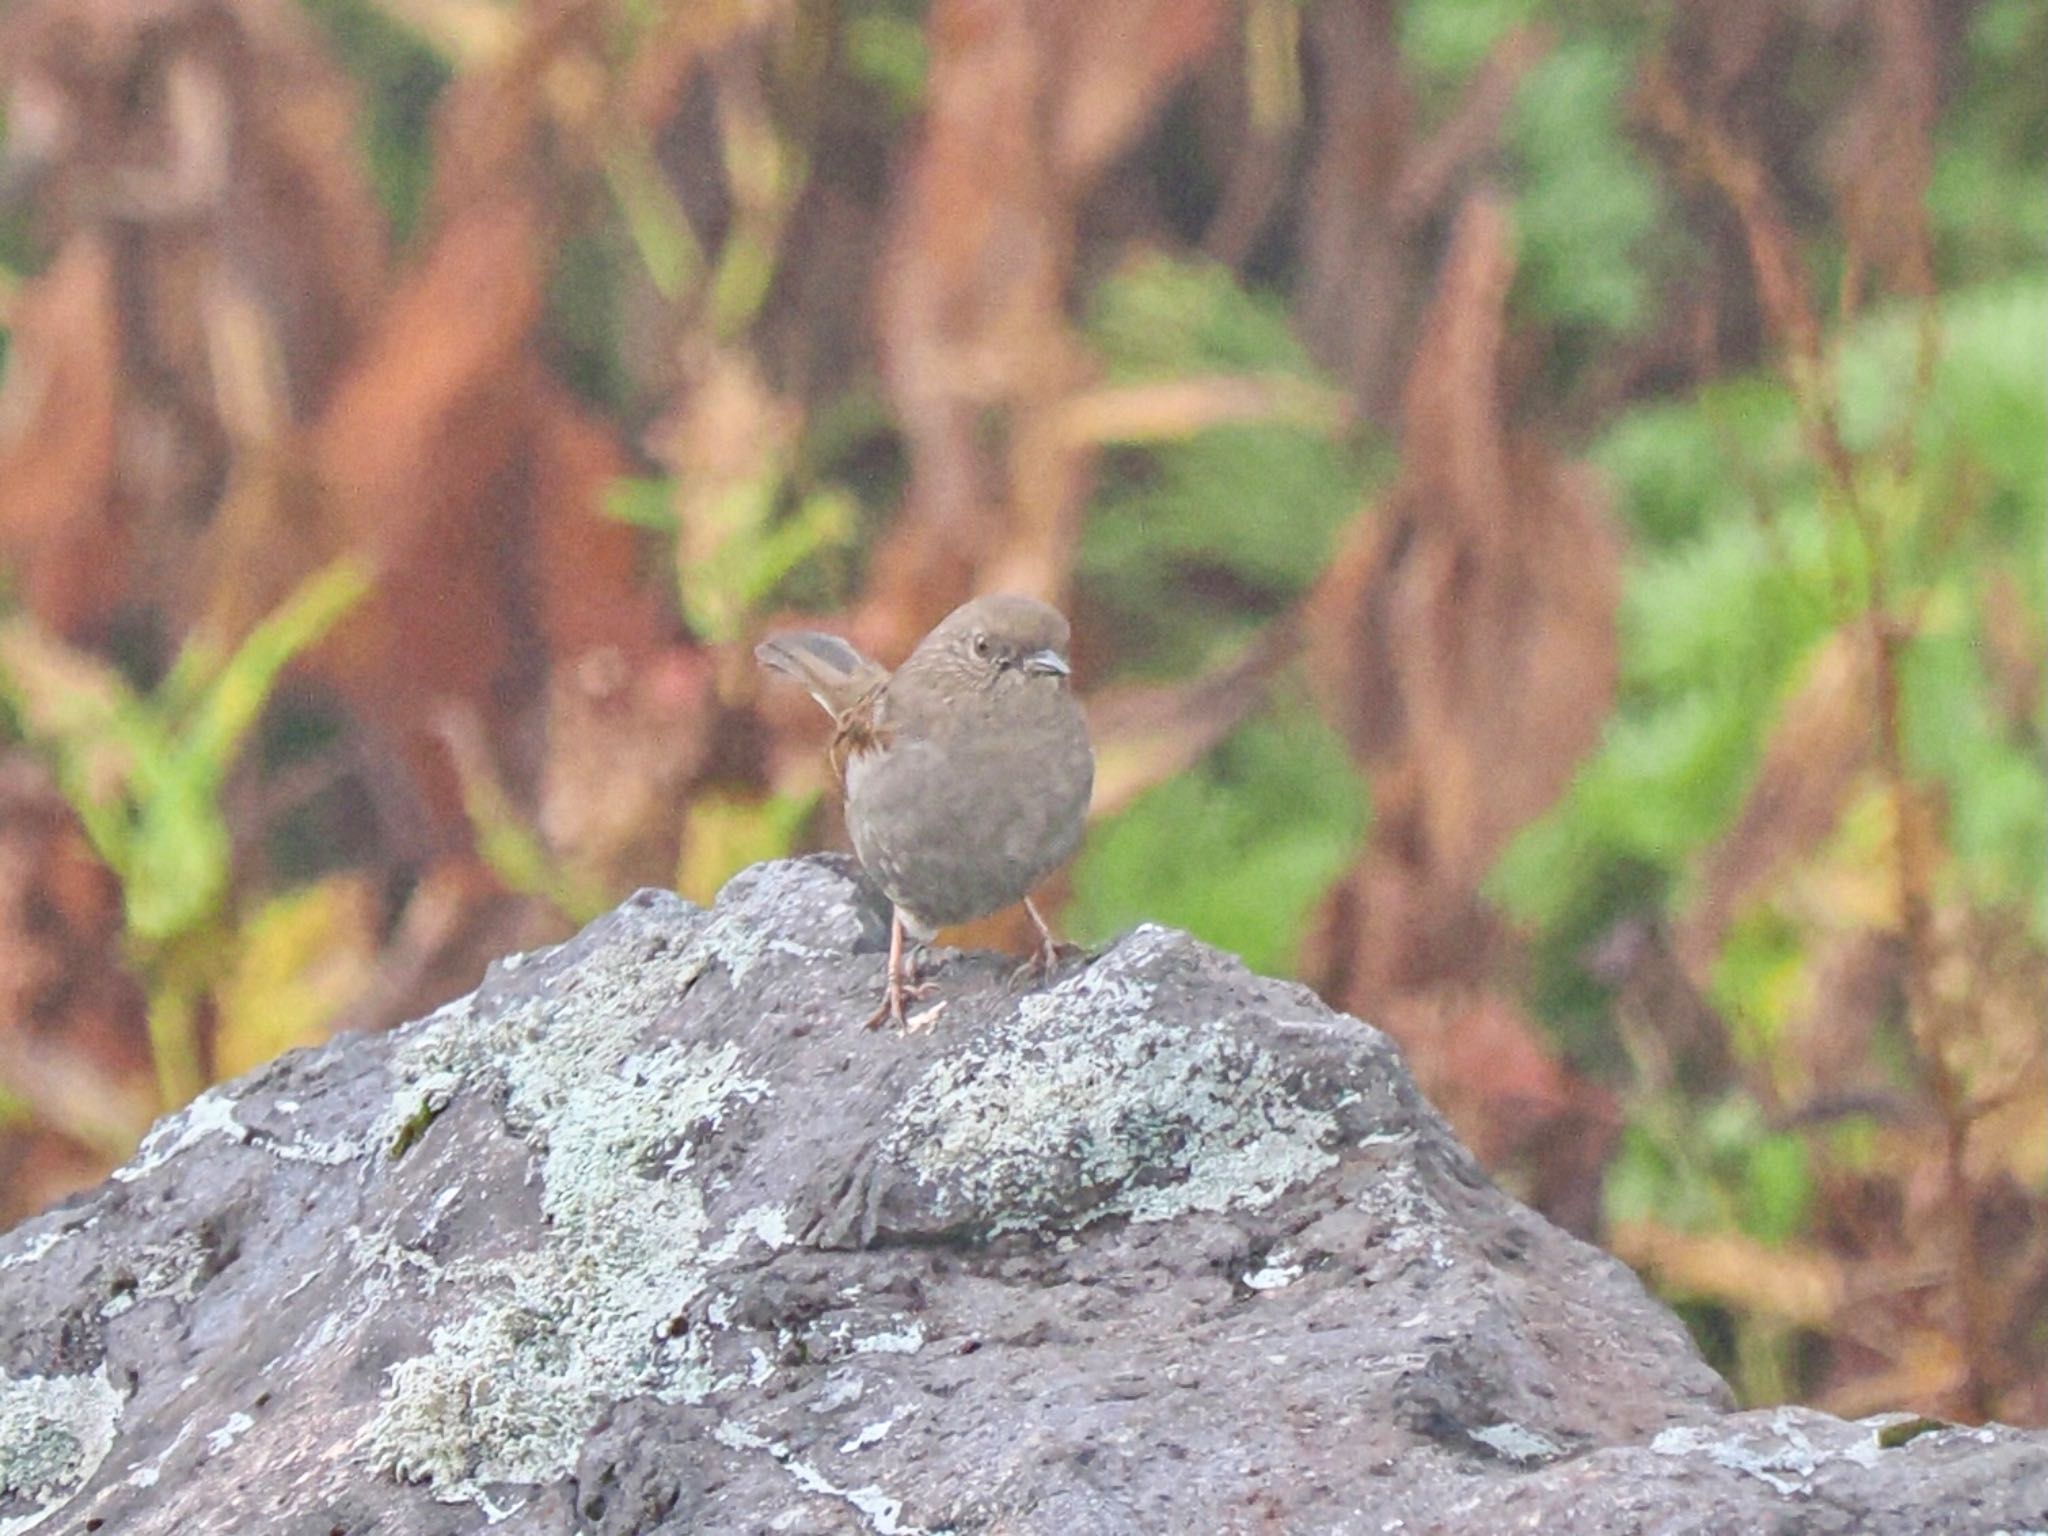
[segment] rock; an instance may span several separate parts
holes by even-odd
[[[939,977],[943,1012],[915,1036],[860,1029],[882,982],[883,913],[844,859],[762,865],[733,881],[711,912],[645,892],[558,949],[498,964],[475,994],[401,1030],[293,1055],[167,1118],[106,1186],[0,1239],[0,1531],[446,1536],[459,1532],[754,1533],[1498,1532],[1975,1531],[2048,1527],[2048,1439],[2007,1429],[1938,1429],[1883,1447],[1879,1428],[1800,1410],[1738,1414],[1675,1320],[1614,1260],[1552,1228],[1489,1184],[1376,1032],[1173,931],[1145,926],[1037,993],[1012,994],[1003,957],[948,955]]]

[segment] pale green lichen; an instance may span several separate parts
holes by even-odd
[[[794,1454],[788,1442],[773,1440],[737,1421],[727,1421],[713,1427],[712,1439],[732,1450],[764,1452],[780,1465],[803,1492],[843,1503],[851,1508],[877,1536],[955,1536],[951,1528],[929,1529],[904,1523],[902,1502],[875,1485],[847,1489],[834,1483],[810,1462]]]
[[[201,1094],[179,1112],[159,1120],[145,1136],[133,1160],[111,1175],[118,1182],[133,1182],[144,1177],[209,1137],[220,1136],[238,1143],[247,1143],[250,1134],[234,1114],[236,1101],[223,1086],[216,1086]]]
[[[1431,1185],[1412,1155],[1386,1158],[1366,1188],[1363,1204],[1379,1216],[1384,1225],[1386,1250],[1391,1254],[1405,1256],[1419,1253],[1430,1266],[1440,1271],[1449,1270],[1456,1261],[1445,1236],[1453,1227]],[[1416,1144],[1413,1132],[1391,1137],[1383,1135],[1366,1138],[1360,1145],[1362,1149],[1394,1146],[1410,1149]]]
[[[143,1247],[126,1259],[111,1281],[110,1295],[99,1311],[106,1320],[120,1316],[141,1302],[163,1298],[182,1302],[191,1300],[207,1271],[211,1255],[198,1233],[188,1230],[177,1232],[164,1242]]]
[[[726,1234],[706,1255],[708,1263],[721,1264],[734,1260],[748,1245],[757,1243],[773,1252],[794,1242],[787,1209],[774,1205],[761,1205],[749,1209],[731,1220]]]
[[[724,967],[734,986],[742,985],[752,969],[770,954],[801,961],[824,958],[834,952],[802,941],[801,935],[834,934],[844,937],[859,928],[855,886],[839,875],[804,862],[772,861],[747,867],[728,882],[695,938],[698,953]]]
[[[19,1252],[0,1257],[0,1272],[38,1263],[74,1233],[88,1229],[91,1224],[89,1220],[74,1227],[54,1226],[27,1241]]]
[[[206,1437],[208,1454],[216,1455],[225,1454],[244,1433],[254,1426],[252,1415],[243,1412],[234,1412],[217,1428],[208,1432]]]
[[[1120,1215],[1143,1221],[1167,1220],[1189,1212],[1262,1207],[1335,1163],[1338,1128],[1333,1114],[1302,1104],[1268,1052],[1222,1021],[1192,1023],[1156,1006],[1156,985],[1145,973],[1184,937],[1148,924],[1084,972],[1021,1001],[1016,1015],[961,1052],[937,1062],[907,1096],[886,1148],[989,1233]]]
[[[1471,1439],[1489,1449],[1504,1460],[1521,1465],[1533,1466],[1560,1455],[1564,1448],[1542,1432],[1512,1421],[1503,1422],[1473,1429],[1468,1432]]]
[[[335,1167],[356,1162],[366,1145],[354,1139],[323,1140],[311,1138],[286,1139],[269,1133],[257,1139],[237,1115],[237,1100],[229,1091],[230,1085],[217,1085],[198,1096],[182,1110],[162,1118],[148,1132],[130,1163],[114,1171],[111,1177],[119,1183],[135,1182],[151,1174],[208,1139],[218,1137],[239,1145],[259,1145],[264,1153],[279,1160]],[[276,1104],[281,1113],[297,1113],[298,1104],[285,1099]]]
[[[90,1375],[0,1377],[0,1509],[21,1501],[37,1507],[26,1512],[0,1516],[0,1536],[25,1536],[63,1509],[97,1471],[112,1447],[125,1400],[102,1369]]]
[[[1845,1461],[1864,1468],[1872,1467],[1883,1453],[1874,1436],[1858,1435],[1845,1444],[1835,1443],[1844,1425],[1812,1410],[1782,1406],[1770,1411],[1745,1414],[1711,1423],[1673,1426],[1662,1430],[1650,1443],[1651,1452],[1665,1456],[1702,1458],[1718,1466],[1754,1477],[1780,1494],[1795,1495],[1810,1491],[1817,1474],[1827,1463]]]
[[[677,997],[705,963],[702,951],[650,955],[644,927],[623,923],[580,969],[582,985],[484,1008],[457,1009],[414,1033],[399,1050],[396,1113],[429,1082],[448,1092],[501,1089],[507,1122],[536,1146],[546,1225],[541,1247],[514,1257],[448,1264],[441,1278],[459,1279],[478,1300],[459,1321],[435,1331],[429,1352],[393,1367],[370,1441],[376,1456],[400,1477],[430,1482],[438,1498],[479,1502],[486,1484],[547,1482],[568,1475],[586,1435],[608,1403],[640,1392],[671,1400],[701,1398],[712,1385],[699,1342],[669,1338],[667,1324],[704,1285],[706,1216],[703,1191],[691,1171],[691,1133],[717,1124],[730,1102],[759,1096],[763,1087],[740,1071],[736,1046],[639,1046],[647,1022]]]

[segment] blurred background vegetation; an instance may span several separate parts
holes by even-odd
[[[1068,606],[1103,763],[1091,842],[1056,894],[1075,935],[1097,941],[1147,917],[1184,925],[1391,1031],[1468,1141],[1522,1197],[1621,1254],[1675,1303],[1745,1398],[2048,1423],[2048,796],[2043,753],[2048,471],[2048,11],[2035,0],[932,0],[12,0],[0,27],[0,1224],[104,1175],[160,1110],[291,1047],[408,1018],[473,985],[490,956],[557,937],[642,883],[705,898],[752,860],[842,842],[809,701],[760,688],[747,652],[772,623],[823,621],[889,660],[974,589],[1027,589]],[[1008,919],[961,937],[1016,942]]]

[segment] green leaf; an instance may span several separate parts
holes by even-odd
[[[213,1064],[218,1075],[233,1076],[251,1070],[290,1049],[319,1043],[328,1036],[334,1016],[369,982],[377,967],[378,909],[370,881],[358,875],[338,875],[269,897],[237,913],[233,961],[217,985]]]
[[[1807,1145],[1802,1137],[1790,1132],[1767,1133],[1748,1149],[1743,1167],[1742,1228],[1750,1235],[1772,1246],[1786,1243],[1803,1231],[1808,1219],[1814,1191]]]
[[[1935,135],[1936,164],[1927,202],[1944,273],[1955,286],[2012,271],[2038,272],[2048,254],[2048,190],[2038,172],[2048,145],[2048,92],[2035,65],[2048,51],[2048,11],[2035,0],[1991,0],[1973,9],[1960,58],[1950,70],[1940,131]]]
[[[608,487],[602,504],[605,514],[619,521],[656,532],[673,535],[678,527],[673,481],[665,478],[622,477]]]
[[[818,792],[744,797],[713,791],[695,797],[689,808],[676,884],[681,895],[708,907],[732,876],[761,861],[788,856],[819,798]]]
[[[705,266],[705,255],[681,206],[646,144],[621,140],[604,162],[606,179],[649,280],[664,298],[675,300],[700,278]]]
[[[1399,38],[1402,55],[1423,74],[1448,87],[1462,83],[1480,67],[1494,47],[1513,28],[1531,21],[1537,8],[1537,0],[1412,0],[1400,10]]]
[[[1687,897],[1692,861],[1741,811],[1766,739],[1821,641],[1868,604],[1867,549],[1841,509],[1829,506],[1783,385],[1760,375],[1722,381],[1685,400],[1631,410],[1596,444],[1592,455],[1615,480],[1624,517],[1640,532],[1622,606],[1622,692],[1600,747],[1553,810],[1521,833],[1494,870],[1487,888],[1532,935],[1545,1015],[1590,1038],[1601,1001],[1579,962],[1592,914],[1617,915],[1610,893],[1634,886],[1648,915],[1670,917]],[[1863,465],[1857,489],[1865,510],[1884,525],[1893,600],[1920,625],[1903,654],[1903,723],[1910,768],[1942,790],[1952,878],[1973,901],[2026,905],[2039,932],[2048,932],[2048,773],[2040,754],[2041,709],[2016,722],[1993,682],[1984,613],[1991,572],[2011,572],[2038,631],[2048,592],[2048,402],[2039,342],[2048,332],[2048,284],[2029,278],[1944,295],[1938,361],[1913,429],[1914,460],[1904,477],[1886,453]],[[1911,304],[1880,311],[1842,334],[1837,350],[1847,436],[1866,450],[1889,444],[1915,396],[1921,312]],[[1754,1050],[1766,1047],[1806,986],[1807,927],[1763,914],[1737,926],[1724,945],[1713,988]]]
[[[2019,904],[2039,897],[2048,884],[2048,774],[2032,734],[2010,728],[1994,705],[1984,665],[1985,645],[1972,622],[1922,636],[1906,650],[1902,663],[1902,710],[1909,760],[1916,772],[1932,776],[1944,786],[1949,813],[1946,831],[1973,896],[1988,905]]]
[[[232,844],[216,798],[217,784],[201,764],[187,758],[184,771],[165,775],[135,807],[129,856],[121,874],[129,936],[146,948],[160,945],[201,926],[219,914],[229,886]]]
[[[299,0],[321,26],[337,58],[350,77],[373,87],[358,94],[365,104],[365,130],[371,183],[400,238],[410,234],[416,225],[433,172],[434,114],[440,95],[453,76],[452,64],[436,51],[422,31],[408,27],[398,18],[405,8],[367,0]]]
[[[0,681],[31,737],[56,757],[60,783],[97,852],[120,879],[129,938],[148,959],[217,918],[228,890],[232,848],[218,799],[228,772],[288,661],[320,638],[367,590],[368,575],[354,562],[343,559],[310,578],[225,661],[201,639],[187,644],[155,696],[140,699],[109,667],[47,638],[20,620],[0,632]]]
[[[852,17],[845,26],[844,43],[847,64],[852,74],[879,91],[897,117],[908,118],[920,108],[929,66],[928,52],[922,27],[915,16],[880,10]]]
[[[1810,1003],[1804,934],[1789,918],[1771,906],[1759,906],[1742,915],[1732,926],[1716,960],[1711,981],[1712,998],[1730,1024],[1737,1048],[1754,1060],[1769,1062],[1788,1023]]]
[[[1531,309],[1542,318],[1612,332],[1632,329],[1645,319],[1649,304],[1649,274],[1638,249],[1667,213],[1660,185],[1635,149],[1624,120],[1624,100],[1637,66],[1627,50],[1611,38],[1588,36],[1562,42],[1529,72],[1518,93],[1509,133],[1520,167],[1515,208],[1520,264],[1517,285]]]
[[[748,564],[738,577],[744,602],[750,610],[762,604],[788,576],[814,557],[848,543],[857,528],[859,505],[852,496],[838,487],[825,487],[805,498],[793,512],[765,526],[750,552]]]
[[[372,580],[366,566],[345,556],[307,578],[283,604],[253,630],[222,669],[197,706],[179,750],[196,759],[217,782],[224,777],[244,739],[262,713],[285,666],[327,634],[368,592]]]

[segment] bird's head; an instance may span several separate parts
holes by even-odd
[[[992,594],[974,599],[955,610],[932,631],[918,649],[918,657],[984,687],[1028,685],[1064,688],[1071,674],[1067,654],[1071,630],[1065,617],[1052,607],[1033,598],[1010,594]]]

